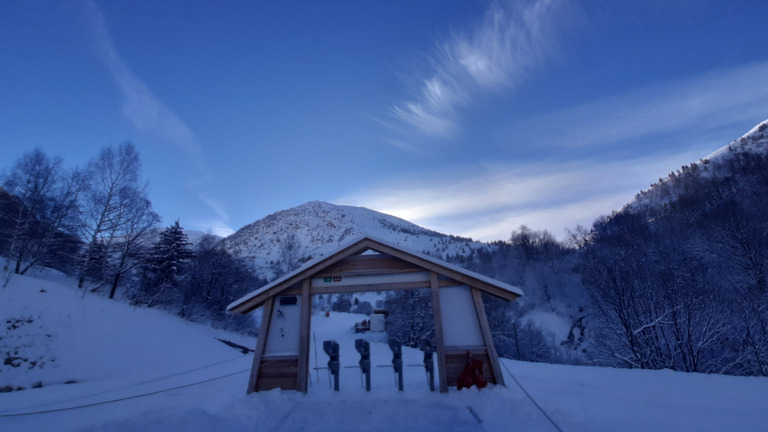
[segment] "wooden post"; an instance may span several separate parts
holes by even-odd
[[[497,384],[505,386],[502,372],[501,374],[499,361],[490,329],[480,290],[474,287],[470,287],[482,333],[490,361],[493,374]]]
[[[310,342],[311,306],[311,278],[308,277],[302,281],[301,296],[300,336],[299,341],[297,390],[304,393],[308,393],[308,379]]]
[[[247,390],[247,394],[249,394],[256,391],[256,387],[261,360],[265,350],[273,311],[274,297],[269,297],[264,304],[264,310],[262,316],[262,322],[260,328],[257,344],[254,354],[253,362]]]
[[[435,328],[436,350],[438,365],[438,370],[440,393],[448,393],[447,374],[445,363],[445,353],[443,336],[442,317],[440,301],[438,275],[434,272],[430,272],[430,283],[432,294],[432,304]]]

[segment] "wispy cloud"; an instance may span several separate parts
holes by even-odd
[[[508,132],[518,142],[527,142],[534,146],[552,146],[572,148],[622,144],[629,140],[685,131],[709,130],[730,125],[741,125],[745,122],[758,122],[768,117],[768,86],[764,85],[768,73],[768,62],[743,65],[739,67],[718,70],[684,80],[654,84],[612,97],[569,108],[529,120],[513,126]]]
[[[222,237],[227,237],[235,232],[229,225],[220,220],[216,219],[200,221],[193,220],[192,223],[191,221],[193,229],[216,235]]]
[[[154,136],[162,140],[173,144],[184,150],[190,156],[199,161],[201,153],[201,146],[193,131],[160,100],[150,90],[138,76],[132,71],[119,54],[113,43],[104,18],[101,12],[94,2],[89,1],[89,13],[100,52],[114,79],[124,96],[123,112],[126,117],[140,131]]]
[[[578,224],[589,225],[597,217],[617,209],[632,199],[636,193],[649,186],[655,180],[681,165],[698,159],[712,149],[713,143],[707,143],[697,147],[671,153],[660,153],[640,158],[615,161],[584,160],[563,162],[544,161],[526,165],[513,164],[476,165],[390,180],[386,185],[370,188],[353,195],[336,200],[341,204],[358,205],[397,216],[437,231],[467,236],[482,240],[506,239],[513,230],[524,224],[536,229],[547,229],[556,235],[561,235],[565,228],[573,228]]]
[[[216,219],[199,223],[198,224],[203,231],[209,231],[216,235],[225,237],[235,232],[234,231],[229,224],[229,216],[223,204],[217,199],[204,194],[198,194],[198,198],[216,213],[217,217]]]
[[[140,132],[162,144],[170,144],[184,153],[193,166],[194,178],[188,184],[190,191],[209,187],[208,183],[212,177],[211,171],[203,156],[202,146],[192,129],[152,92],[149,88],[131,69],[119,54],[110,35],[104,16],[94,1],[88,1],[86,5],[99,51],[115,82],[123,95],[123,114],[134,126]],[[198,194],[198,198],[204,203],[217,215],[217,219],[204,223],[198,223],[196,228],[219,235],[233,232],[227,224],[228,217],[222,204],[204,194]]]
[[[525,2],[497,2],[490,5],[481,23],[467,33],[458,33],[445,42],[441,43],[431,62],[431,74],[418,80],[420,84],[410,99],[394,105],[390,113],[396,118],[423,133],[434,136],[452,137],[460,127],[460,109],[472,103],[476,94],[506,91],[519,85],[530,73],[543,64],[552,53],[557,37],[557,19],[565,9],[573,9],[569,1],[533,0]]]

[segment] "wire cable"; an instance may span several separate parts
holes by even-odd
[[[155,391],[137,395],[86,404],[77,406],[38,411],[7,414],[0,415],[0,418],[11,417],[15,417],[35,415],[79,409],[96,406],[114,403],[158,394],[185,388],[210,382],[221,379],[227,378],[232,376],[250,371],[250,368],[201,381],[165,389]]]
[[[546,418],[553,426],[559,432],[564,432],[556,423],[541,407],[533,398],[512,373],[505,363],[500,361],[502,365],[507,371],[510,376],[520,388],[529,399],[536,407]]]
[[[188,370],[178,372],[168,375],[151,379],[144,381],[127,385],[125,386],[111,389],[67,399],[55,401],[34,405],[34,408],[38,408],[53,405],[71,402],[105,394],[111,393],[159,381],[197,371],[204,369],[244,358],[246,356],[238,356],[238,357],[220,361]],[[16,411],[18,410],[5,410],[0,411],[0,415],[9,412]]]

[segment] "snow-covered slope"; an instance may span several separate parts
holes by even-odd
[[[747,153],[768,154],[768,119],[756,126],[744,135],[728,144],[704,158],[687,166],[685,166],[656,183],[646,190],[639,192],[622,210],[632,211],[643,207],[654,206],[659,206],[674,199],[682,188],[673,184],[681,177],[692,176],[727,176],[731,175],[726,166],[730,160],[740,154]]]
[[[329,390],[327,371],[313,368],[328,361],[322,350],[311,347],[311,386],[308,395],[278,390],[244,395],[252,354],[244,355],[216,341],[214,337],[227,338],[252,347],[256,341],[182,321],[158,311],[133,308],[95,296],[81,297],[73,282],[60,277],[50,280],[15,276],[8,288],[0,289],[0,316],[6,325],[16,317],[32,318],[24,333],[4,329],[1,342],[29,346],[22,351],[30,359],[35,352],[54,360],[9,379],[5,368],[0,373],[0,382],[43,383],[43,387],[0,394],[0,431],[177,431],[194,432],[245,430],[294,431],[549,431],[556,430],[516,384],[516,379],[563,431],[762,431],[768,423],[768,411],[763,407],[768,397],[768,379],[529,363],[502,360],[507,387],[476,388],[443,394],[428,392],[420,351],[404,348],[405,392],[396,391],[390,365],[391,353],[379,336],[371,335],[372,389],[369,394],[362,388],[353,341],[357,337],[350,327],[363,316],[337,313],[313,315],[312,322],[313,341],[336,339],[342,347],[341,393]]]
[[[743,152],[764,153],[768,152],[768,120],[765,120],[756,126],[740,138],[732,142],[703,159],[704,161],[717,162],[723,158],[726,158],[729,152]]]
[[[221,360],[234,357],[235,351],[214,338],[221,337],[251,346],[255,343],[252,338],[216,330],[204,325],[191,323],[159,310],[132,307],[124,303],[104,298],[89,292],[85,294],[76,288],[76,282],[54,271],[47,271],[34,277],[14,275],[6,288],[0,288],[0,317],[3,327],[0,336],[0,356],[5,359],[0,365],[0,387],[25,388],[54,385],[70,382],[88,382],[125,376],[155,375],[174,372],[200,364],[198,359]]]
[[[335,250],[346,241],[365,235],[381,238],[413,250],[443,257],[447,254],[466,254],[472,249],[487,247],[487,245],[458,237],[441,234],[418,226],[402,219],[360,207],[344,206],[317,201],[313,201],[287,210],[276,212],[242,228],[224,240],[221,245],[235,256],[246,259],[260,275],[270,278],[275,276],[277,266],[284,265],[277,272],[285,272],[312,258],[319,258]],[[285,261],[295,261],[286,265]]]

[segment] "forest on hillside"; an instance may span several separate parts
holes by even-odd
[[[164,229],[159,228],[160,217],[153,209],[147,193],[147,184],[141,177],[140,155],[132,144],[124,143],[117,146],[104,148],[83,167],[65,169],[63,160],[36,149],[27,152],[3,173],[0,191],[0,252],[5,258],[0,285],[5,286],[14,275],[23,274],[35,266],[52,268],[74,277],[83,293],[123,298],[136,305],[164,308],[186,319],[208,322],[217,327],[242,330],[253,324],[244,318],[225,314],[224,309],[229,302],[263,282],[251,273],[247,265],[217,246],[218,238],[206,234],[193,248],[178,220]]]
[[[557,242],[551,234],[520,227],[507,242],[494,243],[495,248],[466,257],[454,256],[448,259],[483,274],[523,287],[527,296],[509,306],[492,303],[490,316],[494,317],[497,343],[503,355],[526,360],[585,363],[634,368],[667,369],[692,372],[766,376],[768,372],[768,206],[764,197],[768,195],[768,156],[761,153],[733,152],[713,171],[692,163],[651,187],[651,192],[665,200],[625,208],[596,220],[591,229],[576,228],[565,242]],[[568,319],[571,328],[566,339],[557,344],[530,320],[521,319],[533,310],[548,310]]]

